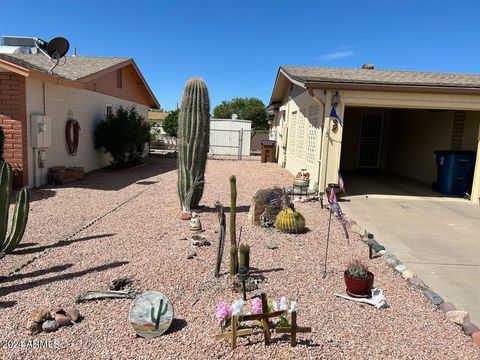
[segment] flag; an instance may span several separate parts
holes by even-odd
[[[330,211],[335,214],[336,214],[345,232],[345,235],[348,240],[349,236],[347,228],[347,222],[343,215],[342,209],[341,208],[336,197],[335,191],[333,187],[329,188],[331,189],[330,193],[328,197],[328,201],[331,205]]]
[[[333,204],[337,203],[337,201],[335,191],[333,187],[330,188],[330,193],[327,199],[328,199],[329,204],[333,205]]]
[[[345,184],[343,179],[339,171],[338,173],[338,184],[341,191],[345,192]]]
[[[331,113],[330,112],[330,117],[336,119],[340,125],[341,126],[343,127],[343,121],[338,115],[336,111],[336,104],[332,104]]]

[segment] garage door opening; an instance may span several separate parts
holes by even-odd
[[[426,109],[401,109],[350,107],[346,106],[345,110],[340,169],[347,186],[348,195],[392,195],[438,197],[452,197],[433,190],[437,188],[437,168],[435,150],[460,150],[476,152],[478,143],[480,123],[480,112]],[[465,199],[471,192],[471,178],[470,182]]]

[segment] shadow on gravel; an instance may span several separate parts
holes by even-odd
[[[255,268],[252,267],[250,273],[253,274],[260,274],[274,272],[278,272],[286,270],[283,268],[279,268],[267,269],[263,270]]]
[[[76,278],[81,277],[90,273],[95,273],[122,266],[128,264],[128,261],[117,261],[111,263],[94,267],[79,271],[67,273],[46,278],[40,279],[22,284],[10,285],[11,286],[0,287],[0,295],[4,296],[9,294],[27,290],[40,286],[50,284],[57,281],[61,281],[70,280]]]
[[[5,308],[9,308],[15,306],[17,303],[17,301],[7,301],[3,302],[0,302],[0,309]]]
[[[19,249],[17,249],[10,255],[22,255],[36,253],[48,249],[60,247],[67,246],[73,243],[90,240],[103,238],[112,236],[116,235],[113,233],[106,234],[102,234],[67,240],[61,240],[53,244],[43,246],[33,247],[29,247],[25,245]],[[27,243],[31,245],[36,245],[36,243]]]
[[[69,263],[67,263],[67,264],[55,266],[48,268],[40,270],[38,270],[27,273],[19,274],[21,273],[16,273],[12,275],[8,276],[4,276],[0,277],[0,283],[14,281],[26,278],[31,278],[41,276],[49,273],[60,272],[65,270],[73,266],[73,264]]]
[[[145,160],[145,165],[135,169],[118,170],[104,169],[96,170],[86,174],[84,179],[66,185],[41,188],[42,191],[53,191],[57,188],[80,188],[111,191],[118,191],[132,184],[144,181],[154,176],[160,175],[171,171],[177,168],[177,158],[170,154],[150,154]]]
[[[201,206],[199,206],[198,211],[201,215],[202,212],[209,213],[213,213],[217,212],[216,208],[203,205]],[[239,213],[245,213],[249,212],[250,207],[251,206],[247,205],[236,206],[236,212]],[[224,206],[224,212],[229,213],[230,211],[230,207],[228,206]]]
[[[184,319],[182,319],[174,318],[169,328],[165,334],[165,335],[172,334],[178,331],[179,331],[185,327],[186,327],[187,323]]]

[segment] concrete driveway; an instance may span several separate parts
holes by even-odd
[[[384,179],[376,177],[367,179],[344,176],[348,195],[343,198],[351,201],[341,203],[342,208],[346,214],[374,235],[377,240],[400,259],[406,266],[421,278],[447,301],[454,303],[457,308],[469,312],[472,322],[480,326],[480,207],[462,199],[457,198],[437,197],[429,189],[417,189],[412,197],[412,183],[405,184],[392,178]],[[381,191],[373,191],[380,188],[373,185],[376,181],[381,182]],[[363,186],[368,182],[369,186]]]

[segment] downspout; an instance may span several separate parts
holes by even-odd
[[[323,139],[325,135],[325,131],[324,127],[325,123],[325,118],[326,104],[324,99],[320,97],[317,96],[312,88],[308,88],[308,94],[311,96],[314,101],[323,106],[324,110],[324,112],[322,115],[322,121],[321,125],[322,131],[322,135],[320,139],[320,151],[318,163],[318,182],[319,186],[318,189],[318,193],[319,197],[322,197],[324,192],[325,186],[322,187],[320,184],[321,168],[322,162],[323,146],[324,142]]]

